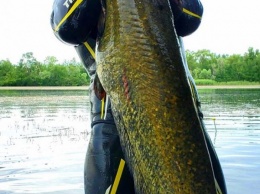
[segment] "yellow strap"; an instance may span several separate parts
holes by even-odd
[[[201,19],[201,16],[198,15],[184,8],[183,9],[182,11],[187,14],[198,18]]]
[[[88,43],[89,42],[85,42],[83,43],[90,53],[95,60],[95,53],[91,47]]]
[[[105,118],[104,117],[104,109],[105,105],[104,107],[105,103],[105,98],[106,97],[102,98],[101,103],[101,119]]]
[[[77,0],[73,5],[66,15],[65,15],[58,25],[56,26],[55,31],[56,33],[58,31],[60,27],[65,21],[75,10],[83,1],[84,0]]]
[[[216,179],[215,178],[215,182],[216,190],[217,194],[222,194],[222,192],[218,183]]]
[[[122,175],[125,164],[125,161],[122,159],[121,159],[117,173],[115,178],[114,183],[112,187],[111,193],[109,194],[116,194],[117,189]]]

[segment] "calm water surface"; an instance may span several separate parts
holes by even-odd
[[[58,194],[84,194],[83,175],[84,161],[90,129],[90,125],[88,95],[87,91],[0,91],[0,194],[25,194],[29,193]],[[208,132],[213,142],[220,159],[226,179],[229,194],[256,194],[260,192],[260,89],[218,89],[212,90],[208,89],[206,90],[199,90],[203,111]]]

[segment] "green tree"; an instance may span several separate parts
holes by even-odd
[[[202,79],[210,79],[211,77],[211,70],[209,69],[210,70],[202,69],[199,75],[199,78]]]
[[[47,56],[44,61],[44,65],[54,65],[58,64],[58,61],[56,57],[52,56]]]
[[[251,46],[246,54],[245,52],[244,59],[245,61],[244,66],[244,70],[245,80],[250,81],[260,81],[260,54],[258,49],[256,50],[254,50]]]
[[[17,65],[11,64],[10,60],[0,60],[0,86],[76,86],[89,84],[90,79],[83,65],[74,59],[64,61],[61,65],[55,56],[47,56],[43,63],[40,62],[34,57],[32,52],[26,52],[22,57]],[[218,55],[207,50],[199,50],[195,52],[187,50],[186,52],[187,60],[190,71],[195,79],[211,79],[219,82],[234,81],[251,81],[260,82],[260,53],[258,49],[254,49],[250,47],[247,52],[243,55],[236,54],[232,55]]]
[[[0,63],[0,78],[1,76],[0,82],[0,86],[15,86],[17,81],[16,71],[15,66],[13,66],[9,60],[1,60]]]
[[[194,79],[199,79],[199,76],[201,72],[201,69],[197,67],[198,68],[196,68],[192,71],[192,75]]]
[[[23,54],[21,59],[20,60],[17,68],[18,72],[18,84],[22,86],[37,86],[40,79],[39,78],[40,71],[41,67],[41,63],[37,61],[32,52],[28,52],[28,53]]]

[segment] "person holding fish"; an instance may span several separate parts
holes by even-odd
[[[92,129],[85,161],[84,178],[85,194],[116,194],[132,194],[136,192],[134,179],[126,157],[122,150],[121,144],[110,103],[109,97],[103,87],[96,72],[96,62],[95,47],[103,32],[105,27],[106,11],[106,0],[54,0],[53,9],[51,16],[51,26],[56,37],[63,42],[74,46],[87,72],[91,79],[90,90],[91,118],[91,127]],[[201,22],[203,11],[203,7],[200,0],[169,0],[169,5],[173,15],[173,22],[179,40],[183,55],[183,60],[186,64],[185,54],[182,42],[182,38],[191,34],[196,31]],[[224,178],[221,167],[213,146],[204,128],[204,133],[216,181],[216,189],[218,193],[226,193],[226,188]],[[194,84],[194,100],[198,107],[198,116],[202,121],[203,117],[200,108],[197,92]],[[121,80],[125,88],[127,98],[128,87],[127,78]],[[158,9],[164,9],[160,4],[160,0],[154,0]],[[131,0],[134,4],[138,1]]]

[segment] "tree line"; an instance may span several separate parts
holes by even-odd
[[[8,60],[0,60],[0,86],[79,86],[88,85],[90,80],[88,75],[85,70],[82,64],[73,59],[69,61],[65,61],[61,64],[59,64],[57,59],[52,56],[45,59],[43,63],[37,61],[32,52],[24,53],[18,64],[13,64]]]
[[[65,61],[60,64],[56,58],[52,56],[46,57],[43,63],[38,61],[34,56],[32,52],[24,53],[18,64],[13,64],[8,60],[0,60],[0,86],[78,86],[89,85],[90,79],[82,64],[73,59],[69,61]],[[191,73],[195,80],[204,79],[220,82],[239,81],[260,82],[260,53],[258,49],[249,48],[247,52],[243,55],[238,54],[230,55],[221,55],[213,53],[208,50],[188,51],[187,49],[186,54],[187,60]]]
[[[191,51],[186,51],[186,55],[190,71],[194,79],[208,79],[213,80],[218,82],[239,81],[260,82],[260,53],[258,49],[249,48],[247,52],[242,55],[238,54],[228,55],[220,55],[213,53],[208,50],[200,50],[195,52]]]

